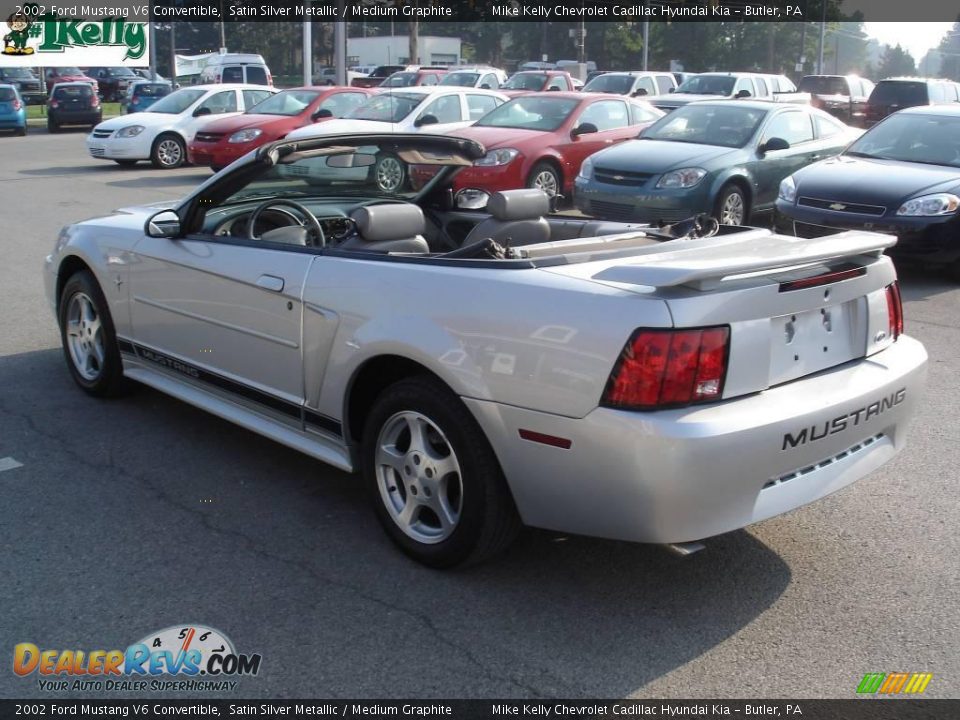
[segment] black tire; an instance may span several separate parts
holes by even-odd
[[[22,137],[27,135],[28,128],[25,124],[24,127],[20,128],[17,133],[17,135]]]
[[[562,179],[559,172],[555,166],[547,162],[540,162],[535,165],[531,171],[527,179],[527,188],[541,188],[548,196],[552,197],[562,193]]]
[[[439,568],[478,563],[504,551],[515,538],[522,526],[498,461],[481,429],[467,408],[448,388],[427,375],[403,380],[389,387],[377,398],[364,426],[361,448],[363,476],[379,521],[388,535],[407,555],[425,565]],[[446,476],[444,482],[434,475],[434,491],[437,501],[444,493],[448,507],[458,504],[457,518],[449,533],[428,542],[418,540],[402,528],[391,512],[402,513],[398,508],[389,509],[390,498],[409,503],[408,498],[418,495],[416,487],[419,482],[419,505],[427,508],[417,512],[417,516],[439,517],[429,508],[431,468],[433,455],[426,455],[421,463],[409,442],[402,460],[412,472],[405,482],[397,469],[391,475],[388,467],[378,468],[377,453],[384,433],[389,438],[390,428],[401,422],[399,413],[415,413],[423,417],[443,434],[433,434],[433,439],[447,449],[459,471]],[[396,447],[404,443],[401,431]],[[429,453],[436,453],[436,448],[431,446]]]
[[[408,176],[407,167],[396,155],[389,153],[383,153],[377,156],[376,161],[372,168],[372,178],[377,187],[384,192],[401,192],[407,183]]]
[[[90,395],[102,397],[120,394],[126,387],[122,372],[122,365],[114,327],[105,298],[98,284],[89,271],[81,270],[70,277],[65,284],[59,299],[58,316],[63,352],[69,370],[77,385]],[[76,338],[81,338],[90,345],[100,343],[102,362],[95,358],[89,365],[81,366],[81,348],[74,350]],[[99,324],[98,330],[72,321],[76,319],[75,313],[82,314],[82,309],[88,300],[93,310],[95,319]]]
[[[138,161],[137,160],[119,159],[115,159],[114,162],[119,165],[123,167],[132,167],[136,165]]]
[[[215,166],[211,165],[210,167],[212,172],[215,174],[221,171],[225,166]]]
[[[750,215],[749,201],[741,187],[735,183],[729,183],[721,189],[714,205],[713,216],[719,223],[724,224],[744,225],[748,223]],[[724,222],[725,209],[729,202],[734,205],[728,209],[732,214],[735,210],[736,203],[738,203],[742,213],[741,219],[737,222]]]
[[[175,169],[186,163],[186,147],[182,137],[173,133],[164,133],[157,137],[152,146],[150,160],[154,167],[160,169]]]
[[[53,134],[54,133],[58,133],[60,129],[59,125],[55,123],[48,119],[47,124],[47,128],[49,133]]]

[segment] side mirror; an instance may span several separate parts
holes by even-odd
[[[648,94],[647,90],[643,88],[640,88],[635,91],[632,94],[633,97],[645,96]]]
[[[146,221],[144,231],[145,235],[152,238],[175,238],[180,236],[181,227],[179,216],[172,210],[167,209],[157,212]]]
[[[739,99],[751,97],[752,95],[749,90],[743,89],[736,93],[735,98]]]
[[[668,93],[674,93],[676,89],[672,87],[668,89]]]
[[[415,127],[421,127],[427,125],[438,124],[439,122],[438,118],[434,115],[430,114],[426,114],[417,119],[414,123]]]
[[[204,116],[212,114],[212,111],[210,107],[199,107],[193,112],[193,116],[196,117]]]
[[[758,149],[761,154],[765,154],[772,151],[786,150],[790,148],[790,144],[785,139],[778,137],[773,137],[762,143]]]
[[[559,87],[554,85],[547,88],[548,91],[560,91],[560,89]]]
[[[315,122],[322,119],[326,119],[334,117],[332,111],[328,108],[320,108],[312,114],[311,119]]]
[[[482,89],[491,89],[491,85],[488,83],[484,83],[479,87]]]
[[[579,125],[571,131],[571,137],[578,137],[585,134],[591,134],[599,132],[597,125],[587,122]]]

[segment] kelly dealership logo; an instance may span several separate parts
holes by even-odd
[[[79,65],[91,64],[88,60],[95,59],[92,52],[108,48],[115,57],[118,50],[124,54],[118,58],[119,62],[140,60],[147,52],[147,23],[131,21],[124,17],[108,17],[86,20],[60,18],[49,12],[45,6],[30,3],[18,7],[6,20],[6,31],[2,31],[3,51],[0,55],[0,66],[4,59],[33,55],[36,63],[53,65],[73,62]],[[146,18],[147,6],[133,10],[142,10]]]
[[[42,649],[36,644],[25,642],[15,645],[13,655],[13,672],[20,677],[37,676],[39,689],[45,691],[90,690],[234,690],[239,682],[233,678],[258,675],[262,655],[237,653],[232,642],[222,632],[200,625],[171,626],[149,635],[121,650]]]

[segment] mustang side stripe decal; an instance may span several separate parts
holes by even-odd
[[[342,424],[336,420],[278,397],[184,362],[147,347],[118,337],[118,346],[121,353],[131,355],[178,374],[182,375],[264,406],[292,418],[301,420],[305,425],[320,429],[338,437],[342,437]]]

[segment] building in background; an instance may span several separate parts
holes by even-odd
[[[418,64],[423,65],[455,65],[461,63],[461,38],[442,37],[419,35],[419,58],[409,58],[409,40],[407,35],[397,36],[347,38],[347,63],[349,67],[364,65]]]

